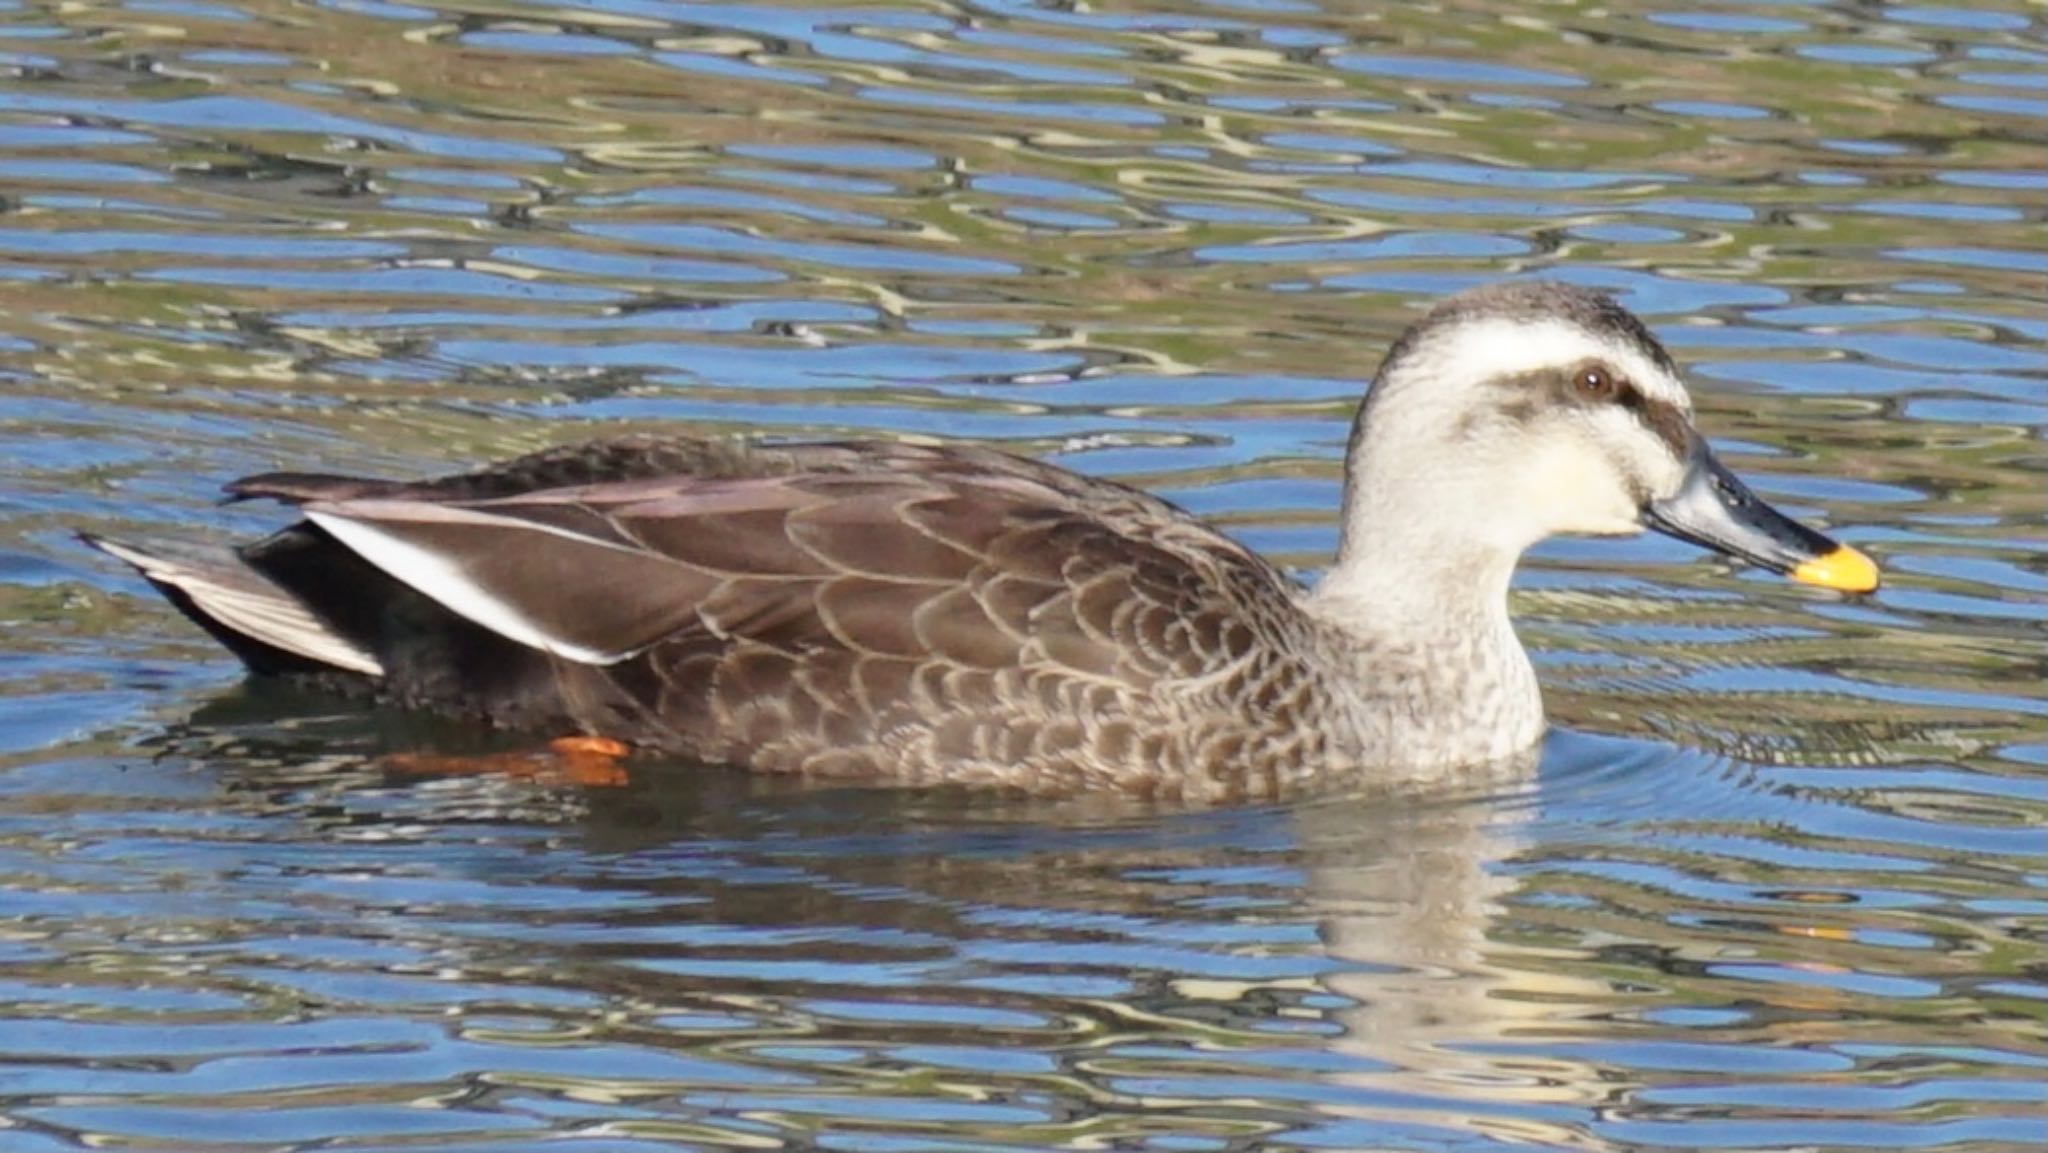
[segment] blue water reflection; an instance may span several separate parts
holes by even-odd
[[[2044,54],[2025,5],[1853,8],[1757,3],[1661,13],[1529,5],[1355,9],[1297,1],[820,6],[617,0],[567,7],[240,1],[15,9],[0,67],[0,622],[0,1148],[1126,1150],[1803,1148],[2028,1149],[2039,1143],[2044,848],[2041,497],[2048,325],[2040,316]],[[254,688],[142,584],[75,545],[76,530],[249,537],[279,523],[274,509],[213,504],[221,478],[277,467],[415,475],[599,432],[672,430],[981,439],[1161,492],[1312,580],[1331,554],[1350,411],[1387,341],[1436,295],[1526,274],[1606,288],[1645,316],[1689,371],[1702,428],[1762,494],[1881,557],[1887,588],[1853,603],[1742,570],[1667,538],[1547,543],[1517,577],[1516,604],[1557,724],[1538,759],[1439,789],[1357,786],[1259,808],[1211,811],[805,787],[703,766],[637,763],[621,786],[410,772],[392,754],[497,750],[475,730]]]

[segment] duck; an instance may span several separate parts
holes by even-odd
[[[1170,502],[1135,487],[977,445],[855,440],[795,443],[639,434],[559,447],[424,481],[276,471],[229,482],[226,499],[281,501],[300,519],[241,547],[84,538],[131,567],[258,675],[533,733],[567,732],[669,757],[828,781],[984,786],[1053,796],[1102,791],[1191,800],[1267,796],[1336,776],[1440,776],[1526,754],[1546,732],[1539,680],[1509,618],[1509,584],[1524,552],[1553,535],[1628,536],[1651,529],[1816,586],[1859,595],[1879,586],[1872,560],[1773,509],[1719,461],[1698,428],[1679,366],[1642,321],[1606,294],[1558,281],[1513,279],[1443,297],[1391,344],[1350,424],[1336,558],[1311,586]]]

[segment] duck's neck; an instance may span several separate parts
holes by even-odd
[[[1509,619],[1507,593],[1520,550],[1475,540],[1468,522],[1442,517],[1350,516],[1338,561],[1303,604],[1325,631],[1332,657],[1357,686],[1362,727],[1380,726],[1387,747],[1413,748],[1418,761],[1473,764],[1519,751],[1535,741],[1543,728],[1541,698],[1534,672]]]
[[[1316,597],[1344,610],[1336,615],[1371,631],[1457,628],[1472,636],[1480,624],[1506,626],[1508,584],[1528,541],[1502,512],[1519,494],[1488,491],[1489,478],[1447,453],[1425,454],[1419,460],[1366,443],[1355,446],[1347,463],[1348,482],[1341,515],[1342,533],[1336,562],[1316,590]]]
[[[1472,617],[1505,617],[1507,592],[1520,552],[1474,537],[1469,520],[1446,514],[1409,518],[1381,515],[1354,520],[1344,533],[1336,559],[1319,588],[1320,594],[1346,598],[1368,597],[1388,606],[1405,606]]]

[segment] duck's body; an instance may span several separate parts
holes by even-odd
[[[987,449],[868,442],[770,446],[687,439],[623,439],[539,453],[462,475],[411,484],[289,473],[246,478],[229,492],[299,504],[307,519],[234,553],[93,542],[128,561],[260,673],[312,678],[398,703],[546,732],[572,728],[690,757],[821,777],[1006,785],[1047,793],[1099,788],[1198,797],[1261,794],[1343,770],[1425,771],[1492,760],[1528,747],[1544,727],[1538,684],[1507,617],[1506,584],[1521,550],[1552,531],[1634,531],[1647,513],[1664,528],[1785,567],[1842,551],[1772,514],[1754,526],[1791,550],[1781,559],[1669,513],[1712,463],[1692,435],[1668,359],[1634,319],[1600,297],[1555,285],[1517,285],[1452,299],[1390,353],[1353,435],[1343,550],[1315,592],[1169,503],[1134,489]],[[1426,468],[1430,444],[1517,450],[1492,470]],[[1522,369],[1497,338],[1511,324],[1558,347]],[[1626,392],[1576,396],[1570,378],[1591,356]],[[1708,497],[1747,517],[1764,506],[1725,489]],[[1578,459],[1566,435],[1596,438],[1597,467]]]
[[[986,449],[855,442],[768,447],[718,441],[630,438],[547,451],[476,472],[412,484],[293,474],[250,477],[231,486],[236,497],[274,497],[309,509],[310,519],[236,552],[157,551],[100,541],[142,569],[261,673],[305,677],[395,703],[546,732],[573,728],[704,760],[824,777],[1182,793],[1262,792],[1409,748],[1430,764],[1487,760],[1525,746],[1542,727],[1534,679],[1513,637],[1462,638],[1465,650],[1378,641],[1317,614],[1303,588],[1253,553],[1150,494]],[[382,571],[345,542],[373,517],[378,530],[465,560],[477,591],[531,607],[533,620],[484,627]],[[262,604],[302,606],[307,617],[260,639],[224,620]],[[556,651],[504,634],[532,628]]]

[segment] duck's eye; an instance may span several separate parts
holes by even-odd
[[[1591,400],[1605,400],[1613,398],[1617,393],[1617,385],[1614,377],[1605,367],[1596,365],[1584,368],[1578,371],[1575,378],[1575,387],[1580,396]]]

